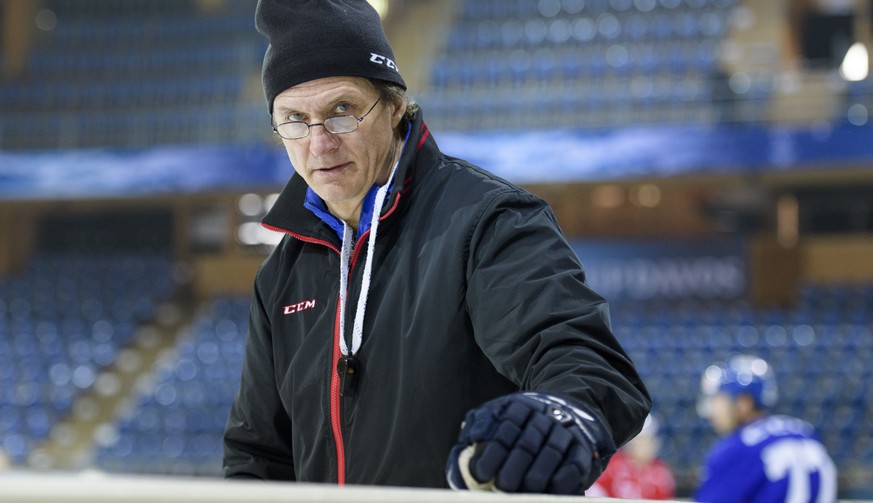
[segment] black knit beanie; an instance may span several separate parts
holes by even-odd
[[[406,85],[397,68],[393,52],[385,34],[378,13],[366,0],[259,0],[256,12],[256,27],[269,41],[262,66],[262,78],[268,108],[272,114],[273,99],[280,93],[300,83],[331,76],[357,76],[393,82],[406,89]]]

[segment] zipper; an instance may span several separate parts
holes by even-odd
[[[334,440],[337,459],[337,484],[341,486],[345,485],[345,455],[340,402],[341,397],[340,390],[340,379],[338,369],[338,362],[342,356],[340,348],[340,337],[345,336],[340,331],[340,299],[338,298],[336,311],[333,346],[331,364],[330,397],[331,426]],[[363,244],[369,233],[369,229],[358,238],[350,260],[349,271],[353,271]],[[349,274],[349,284],[353,275]],[[349,302],[348,307],[355,304]]]
[[[341,336],[339,328],[339,315],[340,303],[338,298],[336,313],[332,356],[330,388],[330,415],[332,431],[334,440],[337,460],[337,484],[341,486],[345,485],[345,457],[340,410],[339,375],[336,369],[341,354],[340,350],[339,339]]]

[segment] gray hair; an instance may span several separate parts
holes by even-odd
[[[398,130],[402,132],[406,131],[415,114],[420,108],[417,102],[409,96],[404,88],[392,82],[375,79],[372,79],[371,81],[382,99],[396,103],[406,100],[406,110],[398,126]]]

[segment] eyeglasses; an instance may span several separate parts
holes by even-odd
[[[322,126],[329,132],[335,134],[344,134],[353,132],[357,130],[358,126],[364,119],[375,107],[381,99],[381,96],[370,108],[365,114],[360,117],[352,115],[346,115],[334,116],[327,118],[321,123],[315,123],[311,124],[301,121],[292,121],[273,126],[274,132],[284,139],[293,140],[305,138],[310,134],[310,129],[315,126]]]

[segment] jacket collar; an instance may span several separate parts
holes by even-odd
[[[307,188],[305,181],[294,172],[271,209],[262,220],[262,225],[272,230],[323,240],[333,243],[339,242],[335,231],[304,206]],[[385,208],[392,208],[398,203],[397,199],[409,190],[413,181],[413,167],[421,162],[420,154],[424,154],[428,157],[432,156],[437,150],[436,144],[423,120],[420,109],[415,114],[410,123],[411,132],[402,153],[394,180],[391,194]]]

